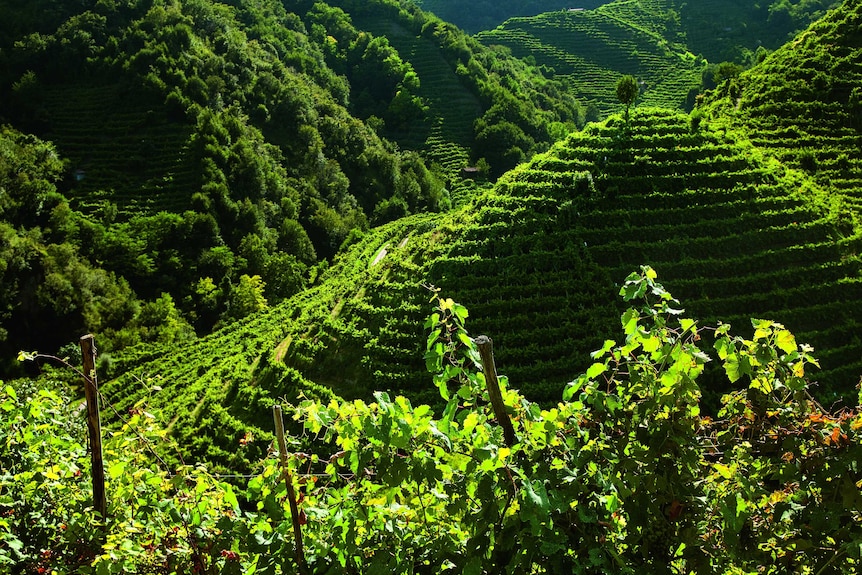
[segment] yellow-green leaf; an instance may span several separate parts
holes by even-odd
[[[776,337],[776,343],[777,347],[786,353],[790,353],[797,350],[797,346],[795,338],[791,332],[787,330],[780,330]]]
[[[605,372],[607,368],[604,363],[593,363],[588,369],[586,373],[588,378],[592,379]]]
[[[726,479],[730,479],[733,475],[733,471],[726,465],[719,463],[714,464],[715,469],[719,472],[720,475]]]

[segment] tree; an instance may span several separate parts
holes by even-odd
[[[624,75],[618,82],[616,88],[617,97],[626,107],[626,120],[628,120],[630,107],[634,104],[639,94],[639,88],[637,80],[633,75]]]
[[[227,317],[234,319],[240,319],[269,307],[264,295],[265,284],[259,275],[248,276],[247,274],[243,274],[240,278],[238,284],[233,289],[230,295],[229,307],[226,313]]]

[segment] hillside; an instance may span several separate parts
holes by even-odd
[[[620,110],[615,91],[616,84],[623,75],[634,75],[641,83],[641,102],[646,105],[685,109],[691,92],[698,90],[705,62],[693,54],[668,31],[666,2],[654,1],[637,3],[617,2],[606,4],[594,10],[560,10],[526,18],[513,18],[494,29],[476,34],[479,40],[487,45],[498,44],[508,47],[519,57],[533,57],[537,63],[548,68],[556,78],[563,78],[575,95],[595,108],[599,118]]]
[[[567,91],[563,82],[544,77],[540,69],[508,54],[487,48],[452,25],[420,10],[415,5],[389,0],[366,2],[332,0],[326,10],[318,4],[308,12],[312,30],[321,25],[330,43],[327,60],[335,70],[343,71],[352,81],[358,103],[379,88],[359,73],[352,63],[356,46],[345,49],[351,43],[363,46],[369,37],[377,39],[410,67],[410,77],[416,80],[410,86],[423,107],[421,113],[404,113],[399,122],[387,122],[383,132],[405,148],[419,150],[433,162],[438,163],[453,180],[467,164],[480,164],[483,174],[493,179],[583,123],[583,108]],[[369,109],[359,111],[360,116],[379,113]],[[368,50],[375,47],[375,40],[370,40]]]
[[[367,21],[404,30],[406,46],[352,25],[351,16],[334,3],[228,2],[83,2],[72,5],[51,0],[28,3],[2,0],[0,32],[0,121],[48,146],[63,167],[33,165],[22,148],[9,144],[3,182],[16,182],[24,164],[31,179],[43,180],[52,202],[30,198],[42,219],[22,219],[0,206],[2,221],[26,233],[47,230],[39,241],[94,272],[86,282],[76,267],[57,260],[14,264],[2,270],[10,292],[0,304],[0,376],[18,373],[11,360],[20,347],[54,351],[74,343],[80,331],[99,330],[106,351],[130,345],[202,335],[311,286],[339,248],[373,226],[413,213],[440,211],[468,198],[483,184],[462,176],[462,168],[479,163],[481,181],[492,180],[579,124],[583,117],[577,102],[533,67],[483,47],[458,30],[417,10],[406,12],[394,1],[342,3]],[[82,284],[105,300],[93,309],[56,313],[57,301],[70,302]],[[170,317],[180,326],[170,337],[156,326]],[[105,291],[123,293],[123,304]]]
[[[862,70],[859,65],[862,55],[862,10],[857,3],[848,2],[839,10],[832,11],[823,19],[766,58],[762,64],[706,95],[703,111],[728,125],[744,126],[752,141],[787,164],[803,171],[840,198],[840,202],[857,212],[862,204],[862,157]]]
[[[30,250],[3,270],[7,291],[0,304],[0,374],[20,374],[10,359],[20,347],[55,351],[72,345],[80,331],[100,331],[106,351],[140,343],[171,342],[207,333],[312,286],[337,252],[371,227],[411,214],[440,211],[469,201],[489,182],[592,119],[620,109],[613,89],[620,74],[633,73],[642,81],[641,105],[687,107],[709,68],[689,50],[693,32],[721,19],[709,12],[666,2],[613,2],[592,10],[548,13],[515,19],[478,37],[494,43],[492,48],[414,5],[393,0],[279,3],[275,1],[167,2],[163,0],[65,3],[54,0],[1,0],[0,37],[0,119],[22,134],[34,134],[62,163],[62,168],[13,156],[23,149],[15,142],[7,146],[5,182],[21,181],[19,161],[31,178],[45,184],[29,201],[40,214],[22,219],[8,210],[1,217],[24,240],[6,241],[4,254]],[[821,9],[822,1],[771,6],[768,19],[797,25]],[[723,16],[733,22],[759,19],[730,1]],[[88,305],[74,305],[75,291],[94,295]]]
[[[773,0],[769,2],[751,2],[747,0],[724,0],[720,2],[682,2],[677,0],[670,3],[679,17],[678,28],[690,50],[712,62],[731,61],[743,64],[757,59],[757,49],[775,50],[787,42],[796,34],[823,16],[827,10],[841,4],[841,0],[811,0],[796,2]]]
[[[459,0],[416,0],[416,4],[424,10],[433,13],[442,19],[452,23],[472,34],[492,29],[510,18],[525,16],[532,16],[547,12],[563,9],[568,6],[558,0],[481,0],[470,2],[470,9],[466,10],[463,2]],[[603,4],[604,0],[577,1],[576,6],[589,9],[595,8]]]
[[[0,48],[0,443],[0,573],[210,573],[395,574],[458,573],[855,574],[862,571],[862,391],[862,2],[848,0],[771,54],[760,50],[748,70],[728,63],[690,111],[644,104],[661,92],[649,82],[642,101],[574,131],[585,111],[537,59],[519,61],[501,47],[486,47],[406,0],[295,1],[257,0],[0,0]],[[659,0],[623,0],[583,15],[596,52],[616,65],[620,47],[676,91],[688,77],[676,61],[700,60],[643,11]],[[81,365],[77,334],[95,331],[100,399],[103,429],[100,442],[78,394],[82,372],[55,364]],[[795,21],[819,10],[818,0],[735,6]],[[4,353],[32,344],[17,355],[35,377],[8,379]],[[481,167],[480,182],[462,181],[458,167],[469,159]],[[527,18],[523,22],[576,22],[561,11]],[[479,334],[493,337],[497,387]],[[99,483],[98,452],[104,455],[106,482]]]
[[[659,3],[660,10],[673,10],[671,33],[678,34],[693,52],[715,62],[730,60],[740,62],[747,58],[760,46],[772,50],[786,42],[792,33],[805,28],[824,14],[827,9],[840,3],[833,0],[811,0],[796,2],[773,0],[766,2],[752,2],[745,0],[726,0],[706,2],[688,2],[672,0]],[[563,2],[547,0],[501,0],[496,2],[482,1],[470,3],[471,10],[465,10],[463,0],[416,0],[420,7],[474,34],[493,29],[510,18],[535,16],[547,12],[581,8],[589,10],[608,4],[623,12],[630,8],[639,10],[643,4],[653,9],[657,3],[633,2],[629,0]]]
[[[563,384],[589,363],[589,355],[617,330],[615,295],[623,278],[641,263],[652,264],[689,313],[708,326],[720,318],[745,331],[749,317],[769,317],[785,323],[800,339],[820,349],[819,393],[828,401],[850,392],[862,365],[851,341],[862,313],[858,231],[843,218],[843,212],[814,181],[763,154],[738,135],[702,124],[693,128],[689,115],[645,108],[635,112],[628,127],[619,116],[574,135],[503,178],[493,190],[455,213],[407,218],[374,230],[336,260],[319,286],[245,324],[209,337],[179,353],[138,364],[130,373],[105,387],[122,408],[139,397],[137,374],[159,375],[162,389],[152,400],[166,408],[180,433],[201,449],[212,440],[224,449],[250,425],[266,427],[266,407],[271,397],[296,394],[298,373],[347,397],[366,397],[374,389],[397,390],[419,401],[435,400],[423,359],[423,318],[430,313],[428,284],[470,309],[469,331],[493,337],[499,368],[530,398],[545,402],[557,401]],[[233,437],[199,433],[201,422],[230,432]],[[235,342],[239,342],[244,360],[237,364]],[[708,398],[727,390],[705,388]]]
[[[826,178],[794,159],[791,142],[770,137],[768,110],[782,112],[770,120],[783,130],[813,133],[825,111],[838,108],[828,99],[786,99],[782,90],[800,89],[794,74],[811,73],[807,54],[834,57],[836,76],[820,80],[846,99],[855,92],[840,89],[859,74],[858,7],[845,5],[800,37],[800,61],[794,59],[793,43],[777,52],[758,67],[718,88],[693,114],[642,107],[633,110],[629,122],[617,115],[572,135],[500,179],[494,188],[451,214],[411,216],[370,231],[335,260],[318,286],[281,305],[173,354],[157,349],[116,361],[107,373],[126,373],[105,386],[109,397],[124,409],[142,396],[141,376],[157,377],[162,388],[151,400],[166,410],[173,429],[198,457],[210,458],[231,469],[249,460],[229,448],[250,429],[254,437],[268,437],[268,408],[273,397],[292,398],[315,382],[345,397],[367,397],[376,389],[408,393],[416,402],[435,401],[436,393],[425,370],[423,320],[430,312],[431,285],[470,309],[469,331],[493,337],[498,365],[514,387],[541,402],[557,402],[563,384],[590,364],[589,354],[617,331],[616,293],[624,277],[643,263],[650,263],[687,312],[705,327],[724,320],[744,334],[752,317],[779,320],[814,349],[822,369],[811,373],[815,392],[824,403],[853,396],[862,366],[858,336],[862,282],[855,208],[831,184],[846,178],[851,191],[860,157],[852,105],[836,118],[833,141],[820,129],[817,143],[849,143],[840,151],[847,156]],[[704,384],[708,407],[725,391],[707,371]],[[775,94],[772,104],[757,95]]]
[[[618,284],[641,264],[651,264],[691,315],[706,323],[726,320],[745,330],[750,317],[773,317],[817,349],[823,369],[814,376],[824,402],[849,396],[861,370],[859,348],[859,231],[855,215],[831,184],[844,178],[853,191],[859,160],[858,127],[832,128],[847,159],[830,163],[828,178],[810,172],[812,154],[802,154],[799,162],[757,136],[772,109],[781,112],[781,130],[815,130],[817,116],[798,115],[794,103],[755,106],[758,95],[785,94],[802,83],[793,77],[814,65],[785,48],[750,72],[722,86],[692,115],[640,105],[627,120],[617,115],[566,138],[501,178],[494,186],[450,212],[415,214],[360,232],[338,227],[346,241],[328,266],[308,262],[306,281],[292,284],[295,296],[269,307],[251,273],[236,278],[261,252],[244,228],[223,227],[244,250],[232,261],[232,244],[211,243],[204,252],[185,253],[204,232],[221,231],[205,217],[159,212],[151,219],[121,219],[107,236],[90,220],[70,216],[63,229],[111,247],[110,264],[156,270],[172,282],[184,272],[198,278],[187,300],[202,314],[214,289],[235,289],[233,322],[222,321],[217,332],[192,342],[178,336],[102,356],[106,395],[121,409],[130,408],[159,384],[151,401],[163,410],[168,427],[198,457],[207,457],[229,469],[245,466],[266,449],[264,439],[240,454],[231,448],[248,432],[265,439],[273,398],[301,394],[365,397],[378,388],[409,393],[416,402],[436,399],[425,372],[423,323],[432,285],[471,310],[470,332],[493,337],[500,368],[529,398],[544,402],[558,401],[561,386],[589,363],[589,354],[616,333]],[[326,178],[280,172],[279,154],[300,154],[303,148],[274,126],[255,128],[236,107],[216,112],[202,106],[190,143],[220,167],[220,149],[248,160],[254,150],[269,151],[270,171],[284,176],[296,192],[318,185],[317,226],[346,215],[326,210],[327,192],[349,193],[352,184],[333,157]],[[814,34],[800,36],[812,54],[833,54],[835,65],[817,82],[836,88],[823,107],[796,101],[820,112],[855,102],[850,84],[858,71],[858,8],[849,5],[828,15]],[[354,127],[372,149],[386,145],[316,84],[298,84],[310,91],[295,97],[324,102],[304,109],[330,139],[325,146],[306,130],[299,130],[326,151],[337,144],[338,158],[355,160],[336,127]],[[414,31],[421,13],[399,14],[397,30],[413,30],[377,47],[419,52],[420,38],[457,42],[448,48],[466,55],[472,45],[453,28],[433,18]],[[341,30],[350,39],[371,22],[368,10],[392,10],[391,2],[363,8],[344,2],[345,10],[317,8],[308,18],[325,31]],[[59,173],[52,149],[20,135],[7,137],[48,167],[32,169],[44,194]],[[514,75],[492,90],[503,98],[488,108],[482,129],[489,140],[504,121],[514,92],[501,91]],[[88,280],[76,265],[78,253],[44,248],[51,256],[52,286],[62,286],[62,264]],[[462,69],[487,70],[495,62],[503,72],[522,69],[494,51],[475,52]],[[22,214],[25,231],[71,211],[58,193],[47,193],[51,214]],[[25,73],[12,92],[23,106],[26,93],[47,94],[49,105],[67,105]],[[178,334],[184,333],[172,300],[159,299],[159,308],[141,315],[170,318]],[[12,246],[37,245],[38,234],[5,227]],[[267,207],[277,222],[284,216],[266,196],[240,203],[246,210]],[[253,171],[224,168],[228,192]],[[254,226],[239,206],[228,221]],[[227,267],[236,275],[216,285],[214,273]],[[368,208],[358,201],[336,204],[354,213]],[[179,147],[173,157],[180,182],[184,155]],[[171,122],[148,123],[153,139]],[[126,141],[104,120],[112,144]],[[95,109],[80,105],[78,115],[99,119]],[[154,11],[135,26],[141,30],[162,13]],[[706,387],[710,404],[726,389]],[[284,68],[285,77],[306,82],[292,69]],[[292,207],[290,195],[280,201],[281,210]],[[403,158],[408,172],[422,169]],[[284,270],[284,260],[275,260],[272,270]],[[338,61],[335,49],[321,59]],[[154,328],[141,319],[141,332]],[[128,114],[140,114],[131,100]]]
[[[574,94],[594,107],[590,116],[603,117],[619,109],[613,89],[621,75],[632,74],[641,81],[643,104],[689,110],[702,84],[711,86],[715,65],[724,60],[747,66],[790,39],[795,32],[805,28],[838,2],[824,0],[794,4],[778,1],[770,4],[731,0],[720,2],[682,2],[675,0],[651,0],[647,1],[615,0],[598,6],[554,7],[541,14],[522,16],[514,9],[510,18],[498,25],[475,34],[485,44],[506,46],[518,57],[532,58],[546,69],[549,76],[565,80]]]

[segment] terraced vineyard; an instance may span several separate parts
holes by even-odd
[[[459,183],[461,170],[470,163],[470,148],[473,136],[473,121],[482,115],[482,105],[474,94],[463,85],[441,52],[440,48],[428,39],[414,34],[395,21],[387,21],[365,14],[357,14],[354,20],[358,27],[379,36],[386,36],[392,46],[396,48],[403,59],[410,62],[420,79],[419,96],[428,104],[428,115],[411,122],[407,130],[391,134],[405,148],[420,151],[425,157],[441,166],[456,186],[452,191],[457,203],[463,184]]]
[[[378,229],[358,242],[333,264],[320,286],[235,328],[201,340],[179,354],[205,367],[190,369],[183,360],[171,355],[172,365],[141,361],[133,372],[108,385],[109,394],[130,404],[141,390],[132,373],[160,374],[162,390],[155,398],[169,405],[175,428],[190,438],[198,454],[237,466],[239,458],[198,431],[203,421],[242,434],[246,427],[266,438],[266,404],[275,395],[293,397],[311,380],[347,397],[364,396],[377,389],[407,393],[417,402],[435,400],[436,394],[424,369],[422,319],[430,311],[431,284],[470,309],[470,332],[493,337],[499,369],[510,377],[510,384],[542,402],[558,401],[563,384],[590,363],[589,353],[618,334],[617,292],[623,277],[645,262],[655,268],[664,284],[704,326],[719,320],[732,323],[739,333],[747,334],[749,317],[768,317],[785,323],[801,341],[815,345],[824,370],[813,375],[826,402],[851,391],[862,368],[857,335],[862,308],[858,233],[815,181],[763,155],[748,142],[720,128],[694,127],[688,114],[639,108],[627,126],[618,115],[571,137],[502,178],[494,189],[454,213],[406,218]]]
[[[415,0],[416,4],[425,11],[432,12],[445,21],[450,22],[471,33],[475,33],[481,30],[491,29],[509,18],[520,16],[531,16],[541,13],[561,9],[561,4],[555,0],[477,0],[470,3],[469,9],[465,9],[463,3],[456,0]],[[588,8],[594,8],[603,4],[605,0],[578,0],[577,6]]]
[[[728,122],[746,126],[752,141],[787,163],[807,172],[820,184],[829,188],[858,213],[862,207],[862,90],[862,71],[859,66],[862,56],[862,9],[857,4],[831,13],[789,44],[773,53],[758,67],[743,75],[736,87],[738,98],[735,106],[720,105],[727,100],[720,100],[717,106]]]
[[[720,320],[741,326],[754,314],[782,321],[803,340],[826,352],[820,355],[825,373],[816,376],[825,388],[841,387],[842,377],[862,371],[859,352],[847,343],[858,340],[858,320],[862,318],[859,237],[840,206],[830,206],[829,193],[763,158],[757,150],[717,131],[692,130],[682,117],[670,112],[645,111],[632,119],[631,131],[620,137],[619,126],[597,126],[568,140],[546,159],[537,159],[537,168],[523,169],[509,186],[513,193],[534,193],[534,188],[563,191],[557,182],[578,179],[578,171],[589,170],[588,187],[598,200],[589,204],[571,201],[568,215],[563,210],[558,217],[573,219],[594,261],[609,271],[612,280],[619,283],[638,261],[651,264],[665,279],[666,284],[692,314],[708,321]],[[564,206],[565,195],[557,197]]]
[[[649,11],[652,7],[633,6],[625,2],[617,2],[594,10],[560,11],[546,13],[533,17],[511,19],[495,29],[477,34],[479,40],[488,45],[498,44],[509,47],[515,55],[522,57],[533,56],[538,63],[553,68],[557,76],[565,77],[578,98],[595,105],[603,116],[620,109],[615,90],[620,76],[632,74],[642,82],[640,102],[646,105],[682,109],[686,107],[690,91],[698,87],[703,62],[679,45],[669,43],[660,33]]]
[[[78,180],[70,192],[76,207],[85,212],[90,211],[107,201],[115,203],[120,214],[126,217],[163,211],[181,212],[189,208],[189,197],[198,184],[195,165],[188,148],[191,125],[168,121],[161,106],[154,109],[133,93],[122,93],[118,85],[89,85],[78,84],[46,87],[45,104],[51,124],[49,137],[55,142],[63,155],[69,159]]]

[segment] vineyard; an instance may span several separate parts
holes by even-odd
[[[416,0],[416,4],[425,11],[433,13],[445,21],[450,22],[471,33],[492,29],[504,21],[516,16],[530,16],[561,9],[561,4],[553,0],[477,0],[471,4],[471,10],[464,10],[463,6],[456,0]],[[602,0],[580,0],[577,6],[593,9],[603,4]]]
[[[350,573],[659,573],[861,573],[862,446],[859,380],[862,368],[862,4],[848,1],[773,53],[762,49],[695,98],[708,64],[684,45],[687,27],[707,16],[732,38],[739,15],[754,9],[780,35],[830,3],[727,5],[725,16],[658,0],[621,0],[593,10],[565,10],[512,19],[474,38],[409,4],[386,0],[294,3],[297,15],[278,2],[98,2],[86,16],[54,0],[31,0],[44,9],[45,31],[24,37],[30,21],[1,21],[0,88],[25,125],[40,126],[55,145],[15,126],[0,130],[0,343],[8,348],[41,329],[61,343],[72,328],[94,324],[100,352],[95,369],[68,370],[76,349],[22,351],[9,373],[39,375],[0,382],[0,572],[105,575],[116,573]],[[99,373],[108,495],[107,513],[89,492],[88,449],[77,386]],[[624,73],[642,81],[640,98],[622,114],[615,84]],[[562,78],[606,117],[581,128],[583,105],[542,73]],[[494,183],[459,176],[468,160],[478,163]],[[698,39],[719,54],[729,45],[703,32]]]
[[[359,240],[330,266],[319,285],[267,312],[194,343],[185,351],[168,357],[132,358],[112,370],[125,375],[107,384],[104,392],[124,410],[143,397],[140,375],[158,376],[162,390],[154,399],[201,458],[232,468],[241,463],[226,447],[249,430],[269,429],[241,405],[267,406],[275,396],[293,398],[311,381],[346,398],[367,398],[376,390],[407,394],[415,401],[442,407],[425,380],[419,326],[432,285],[463,302],[475,313],[474,329],[494,338],[498,360],[515,386],[533,401],[554,402],[574,369],[587,369],[589,353],[613,336],[618,309],[613,296],[631,268],[648,261],[685,300],[687,313],[704,321],[746,325],[752,316],[779,320],[818,350],[821,369],[811,374],[816,395],[826,403],[848,398],[861,366],[856,336],[862,314],[858,231],[846,220],[846,211],[809,177],[765,155],[739,135],[678,112],[642,108],[634,111],[628,124],[618,115],[572,136],[501,179],[493,190],[451,214],[416,216],[383,226]],[[717,374],[708,369],[703,377],[704,404],[714,410],[725,391]],[[207,431],[213,424],[225,432],[217,437]]]
[[[862,144],[862,91],[859,87],[862,76],[858,63],[862,54],[859,10],[848,9],[820,22],[766,59],[763,64],[745,74],[738,82],[725,88],[733,91],[739,99],[738,110],[720,109],[730,122],[742,122],[747,128],[752,142],[788,164],[806,172],[818,183],[840,195],[842,204],[850,206],[858,213],[862,200],[859,196],[862,185],[862,159],[858,153]]]
[[[253,415],[268,408],[274,397],[294,398],[300,393],[323,393],[309,381],[347,398],[370,397],[374,389],[407,394],[416,402],[440,403],[425,381],[419,326],[431,284],[462,301],[475,313],[475,329],[494,338],[499,362],[514,383],[533,401],[553,402],[574,370],[588,368],[587,355],[615,332],[613,292],[631,269],[646,261],[661,273],[669,287],[686,301],[688,313],[705,321],[747,325],[750,317],[770,317],[782,322],[817,349],[821,369],[811,373],[814,393],[825,403],[848,398],[860,372],[858,235],[851,213],[823,181],[779,161],[744,136],[744,122],[730,128],[720,114],[684,113],[636,107],[627,123],[619,115],[574,135],[503,178],[494,189],[452,214],[416,216],[383,226],[364,236],[333,262],[318,286],[267,312],[197,342],[166,361],[156,348],[140,356],[118,356],[110,373],[124,375],[106,385],[106,394],[126,410],[148,392],[141,377],[156,377],[162,389],[152,400],[167,412],[165,423],[191,445],[190,454],[213,462],[217,469],[234,469],[255,461],[228,447],[239,438],[271,429],[267,419]],[[715,410],[724,389],[719,375],[708,369],[702,378],[706,405]],[[858,150],[846,149],[850,164],[858,161]],[[266,446],[253,442],[256,454]]]
[[[477,34],[477,38],[487,45],[498,44],[511,48],[514,54],[521,57],[531,56],[554,71],[555,76],[564,78],[581,100],[596,105],[602,117],[619,110],[615,90],[618,79],[627,73],[641,80],[641,102],[645,105],[682,109],[688,106],[689,93],[698,87],[704,62],[679,45],[668,41],[657,28],[656,6],[632,8],[634,3],[616,2],[594,10],[549,12],[533,17],[512,18],[495,29]]]
[[[45,111],[51,119],[50,138],[66,152],[77,180],[71,190],[70,197],[77,209],[90,213],[106,202],[113,203],[123,220],[138,215],[152,215],[162,211],[180,213],[190,207],[189,190],[198,187],[200,170],[189,149],[191,126],[171,121],[162,112],[154,110],[144,95],[136,95],[130,86],[125,91],[116,84],[89,86],[68,84],[50,87],[45,94]]]
[[[376,392],[373,402],[304,399],[285,407],[297,430],[289,450],[279,432],[276,452],[258,461],[251,475],[230,475],[230,484],[203,466],[170,465],[152,450],[171,446],[145,399],[130,409],[121,429],[106,439],[108,502],[104,515],[94,515],[84,479],[89,479],[81,424],[75,424],[67,398],[52,389],[5,385],[0,391],[2,464],[10,473],[0,476],[0,565],[17,571],[109,574],[134,572],[197,573],[491,573],[713,573],[860,572],[860,471],[862,412],[830,413],[811,398],[804,375],[817,359],[779,323],[755,319],[752,339],[732,335],[727,325],[709,326],[688,318],[646,265],[626,278],[618,293],[629,306],[619,319],[622,333],[591,353],[592,365],[563,389],[562,401],[545,408],[528,400],[497,373],[488,340],[470,337],[466,329],[467,307],[434,293],[423,349],[429,375],[445,405],[441,415],[402,396]],[[726,381],[741,388],[722,397],[718,420],[701,415],[699,380],[707,363],[715,361]],[[253,437],[246,433],[233,447],[243,452]],[[282,410],[274,406],[274,425],[281,430]]]

